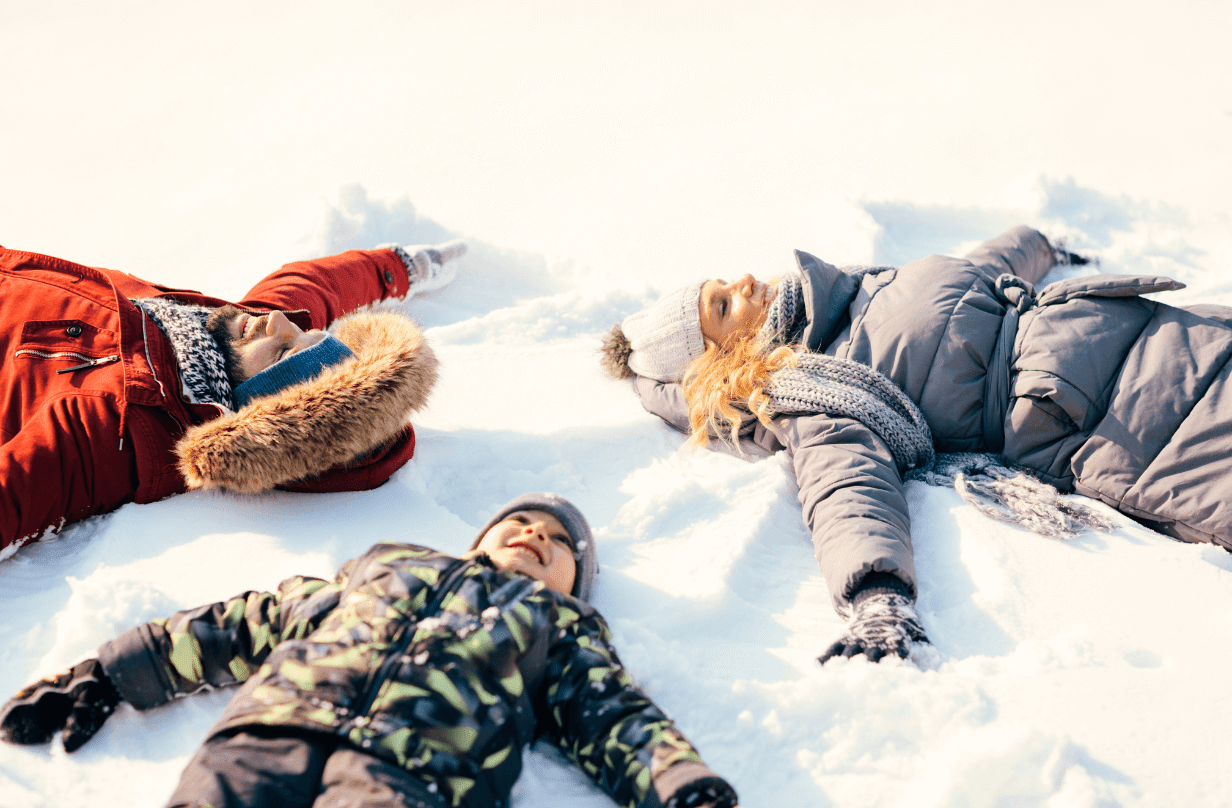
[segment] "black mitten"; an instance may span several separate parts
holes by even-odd
[[[883,573],[870,573],[852,599],[853,607],[846,634],[829,647],[818,659],[822,664],[835,657],[849,658],[861,654],[875,662],[892,653],[906,659],[913,643],[927,643],[928,641],[906,586],[894,576]]]
[[[19,744],[40,744],[49,741],[56,731],[64,730],[63,743],[67,753],[79,748],[95,734],[122,699],[97,658],[80,662],[70,670],[27,686],[0,708],[0,739]]]
[[[1057,265],[1087,265],[1091,260],[1081,255],[1064,250],[1054,250]]]
[[[1084,265],[1091,263],[1091,259],[1075,253],[1068,251],[1065,238],[1059,238],[1052,245],[1054,260],[1054,265],[1064,266],[1071,265]]]
[[[654,791],[660,799],[653,803],[669,808],[735,808],[739,801],[732,786],[701,763],[685,761],[680,761],[654,776],[653,783]],[[656,767],[652,760],[652,770]]]

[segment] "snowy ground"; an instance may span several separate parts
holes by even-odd
[[[1223,752],[1232,718],[1232,553],[1173,542],[1126,522],[1118,532],[1059,543],[982,519],[949,491],[910,485],[923,619],[938,653],[922,664],[813,661],[841,628],[814,563],[785,458],[679,453],[681,438],[644,413],[626,387],[601,376],[595,354],[599,334],[613,322],[693,277],[781,273],[797,246],[837,263],[899,263],[934,252],[954,253],[1024,222],[1100,258],[1103,272],[1165,274],[1190,284],[1168,301],[1231,303],[1232,61],[1225,53],[1232,12],[1225,2],[1163,4],[1044,3],[1025,14],[1018,4],[506,4],[82,5],[0,2],[0,242],[232,298],[280,262],[393,240],[414,244],[464,236],[472,247],[453,286],[407,303],[442,358],[443,377],[428,410],[417,418],[417,457],[380,490],[346,495],[186,495],[92,519],[0,563],[0,696],[71,663],[132,624],[302,573],[325,575],[378,539],[402,538],[460,551],[494,507],[523,490],[554,490],[576,501],[596,527],[602,568],[593,600],[609,619],[625,662],[751,806],[1092,807],[1232,804],[1232,778]],[[0,747],[0,806],[160,805],[228,696],[217,692],[143,714],[124,708],[84,750]],[[516,807],[612,805],[553,753],[533,752],[515,794]]]

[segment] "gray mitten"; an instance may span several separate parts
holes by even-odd
[[[870,573],[852,599],[852,609],[846,633],[829,647],[819,658],[821,665],[835,657],[849,658],[861,654],[875,662],[892,653],[906,659],[914,643],[928,643],[927,638],[906,586],[897,577],[883,573]]]
[[[467,247],[464,241],[454,240],[433,246],[427,245],[388,245],[402,260],[407,269],[409,282],[408,298],[415,294],[434,290],[448,284],[456,275],[456,265],[450,263],[465,254]]]

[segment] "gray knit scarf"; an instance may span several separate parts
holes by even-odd
[[[1088,506],[1063,499],[1056,489],[1036,479],[1028,469],[1007,467],[996,455],[967,453],[935,454],[930,429],[917,405],[887,377],[863,363],[800,350],[796,367],[776,371],[765,390],[774,413],[823,413],[851,418],[871,429],[886,443],[906,480],[919,480],[932,485],[953,486],[966,501],[984,514],[998,520],[1022,525],[1040,534],[1057,538],[1068,538],[1087,530],[1112,531],[1114,523]],[[767,349],[798,343],[806,323],[800,274],[792,273],[783,277],[758,337]],[[869,274],[889,267],[859,267],[849,274]]]
[[[792,272],[779,279],[777,286],[777,292],[768,309],[766,319],[761,328],[759,338],[765,344],[772,347],[798,343],[802,337],[807,321],[803,295],[802,278],[800,274]]]
[[[206,322],[213,309],[197,305],[185,304],[162,298],[143,298],[132,300],[168,338],[173,347],[185,391],[191,403],[211,403],[233,410],[232,388],[227,373],[222,350],[206,327]]]

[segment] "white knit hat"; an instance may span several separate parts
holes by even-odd
[[[696,283],[666,295],[648,309],[631,315],[621,323],[621,329],[630,343],[629,368],[638,375],[664,382],[677,382],[681,380],[688,365],[704,352],[705,346],[700,324],[699,297],[703,283]]]

